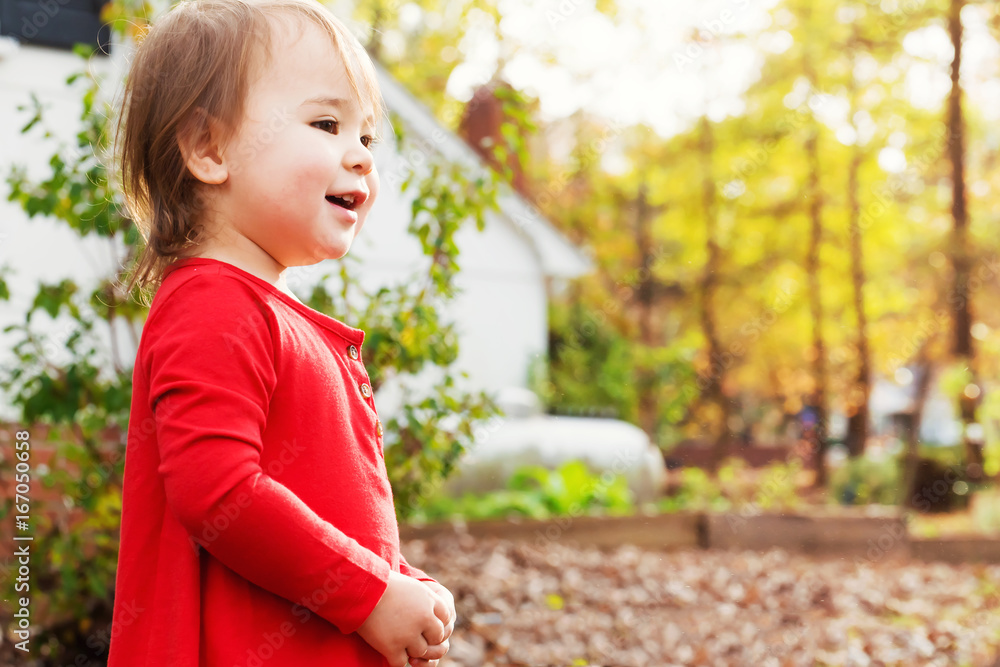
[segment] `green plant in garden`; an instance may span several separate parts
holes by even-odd
[[[749,465],[744,459],[736,457],[729,457],[722,462],[717,473],[717,481],[722,494],[732,502],[739,503],[747,501],[753,496],[754,488],[753,480],[747,473]]]
[[[689,511],[726,511],[732,508],[732,502],[725,496],[719,483],[711,478],[704,469],[695,467],[685,467],[680,470],[681,483],[675,492],[662,498],[657,501],[657,508],[662,512]]]
[[[118,340],[124,330],[135,346],[147,311],[135,294],[124,294],[121,280],[134,263],[141,238],[110,178],[109,128],[115,110],[98,96],[102,83],[87,69],[66,82],[82,96],[81,128],[72,147],[59,146],[49,161],[51,174],[34,183],[23,168],[15,165],[7,175],[11,199],[32,217],[43,216],[64,223],[82,237],[97,235],[114,247],[120,271],[86,288],[69,279],[40,286],[23,322],[4,329],[15,336],[15,363],[0,381],[24,425],[50,424],[49,443],[57,449],[51,463],[34,471],[42,486],[57,489],[75,521],[62,521],[36,509],[35,540],[46,547],[32,553],[30,588],[48,603],[37,613],[33,649],[52,664],[62,664],[88,649],[98,658],[107,646],[104,633],[110,621],[117,554],[125,447],[131,396],[131,364],[122,359]],[[366,330],[367,368],[375,388],[391,377],[412,375],[433,366],[440,379],[427,395],[407,394],[402,416],[386,421],[386,463],[401,518],[409,515],[444,478],[483,422],[496,417],[499,409],[488,395],[460,390],[450,367],[459,352],[452,325],[441,320],[438,308],[456,295],[454,280],[459,270],[455,234],[470,220],[483,230],[486,212],[495,208],[501,178],[489,170],[472,176],[429,155],[424,169],[408,172],[404,187],[416,193],[409,229],[430,261],[425,272],[400,285],[366,293],[345,261],[340,268],[341,288],[332,293],[321,284],[305,300],[310,306]],[[44,128],[42,105],[34,97],[24,134]],[[43,335],[36,325],[43,315],[57,321],[56,335]],[[348,307],[348,290],[360,290],[361,311]],[[3,577],[3,597],[13,598],[13,577]],[[0,509],[3,518],[10,515],[12,499],[4,499]],[[6,283],[0,280],[0,299],[9,297]]]
[[[840,504],[847,505],[882,504],[890,505],[898,502],[903,494],[902,485],[902,465],[899,457],[888,456],[877,458],[867,455],[846,461],[842,466],[831,474],[830,487],[831,499]]]
[[[776,509],[785,510],[791,510],[801,505],[801,499],[798,492],[797,480],[799,473],[803,467],[801,461],[796,459],[786,463],[774,463],[764,468],[761,472],[757,490],[753,500],[762,510]]]
[[[599,513],[614,515],[632,514],[635,508],[633,496],[623,475],[615,475],[608,481],[603,474],[592,473],[586,464],[580,461],[568,461],[554,470],[535,465],[521,467],[512,474],[505,489],[482,494],[467,493],[457,499],[438,492],[414,513],[413,518],[422,521],[434,521],[459,517],[471,520],[504,518],[515,516],[537,519]]]
[[[680,472],[681,482],[673,493],[658,500],[655,505],[661,512],[690,511],[770,511],[795,509],[801,503],[797,488],[797,477],[802,468],[801,461],[779,462],[757,469],[750,469],[745,460],[737,457],[729,457],[723,461],[714,480],[704,469],[693,467],[682,468]]]
[[[795,458],[789,462],[776,462],[757,469],[751,469],[744,459],[737,457],[728,457],[718,471],[718,480],[723,496],[731,502],[735,509],[750,508],[763,511],[792,509],[800,504],[796,481],[803,464]]]
[[[527,466],[516,471],[507,484],[509,489],[537,494],[550,514],[557,516],[570,515],[585,511],[590,508],[604,508],[610,513],[631,512],[634,500],[623,475],[614,475],[608,483],[602,475],[592,473],[585,463],[578,461],[568,461],[552,471],[540,466]]]
[[[515,516],[533,519],[544,519],[549,516],[544,504],[535,494],[506,490],[499,490],[480,494],[467,493],[457,499],[444,496],[430,497],[422,506],[415,511],[411,518],[418,522],[427,522],[458,518],[469,520],[482,520],[508,518]]]

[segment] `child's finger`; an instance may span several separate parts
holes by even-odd
[[[444,630],[445,638],[446,639],[450,637],[454,630],[456,621],[456,617],[457,616],[453,615],[450,622],[446,625]]]
[[[424,635],[421,635],[406,646],[406,656],[411,657],[426,658],[430,645],[428,641],[426,641]]]
[[[451,616],[452,616],[450,608],[444,600],[439,596],[435,595],[434,615],[439,619],[440,619],[442,624],[447,624],[452,620]]]
[[[450,645],[447,640],[439,644],[430,645],[425,655],[420,656],[421,659],[430,661],[433,660],[438,660],[446,655],[450,647]]]
[[[427,660],[419,658],[412,658],[408,664],[412,667],[438,667],[439,663],[439,660]]]
[[[439,618],[433,618],[424,628],[421,639],[426,640],[426,645],[432,645],[439,644],[444,641],[447,637],[445,633],[445,626]]]

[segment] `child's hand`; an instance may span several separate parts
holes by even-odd
[[[389,575],[388,585],[382,597],[365,622],[358,628],[357,633],[388,660],[391,667],[406,667],[411,655],[433,660],[440,658],[447,651],[445,623],[451,616],[446,601],[420,581],[393,571]]]
[[[439,659],[445,655],[449,648],[448,639],[453,632],[457,616],[455,608],[453,595],[447,588],[436,582],[417,580],[429,588],[445,602],[448,613],[447,618],[440,618],[445,624],[444,633],[446,641],[430,646],[427,656],[411,658],[409,664],[413,667],[437,667]]]

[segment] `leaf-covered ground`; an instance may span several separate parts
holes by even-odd
[[[952,565],[888,558],[872,563],[848,559],[805,556],[774,550],[765,553],[710,551],[661,552],[625,546],[607,552],[550,541],[537,544],[454,536],[403,542],[406,560],[438,579],[454,593],[459,617],[443,667],[503,665],[598,665],[653,666],[684,665],[778,667],[806,665],[1000,667],[1000,565]]]

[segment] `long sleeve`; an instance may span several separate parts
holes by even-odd
[[[269,315],[246,286],[236,279],[195,277],[186,286],[183,300],[175,293],[162,304],[156,320],[143,334],[150,337],[147,353],[150,407],[155,412],[155,426],[160,458],[158,472],[163,481],[168,507],[197,543],[229,568],[258,586],[304,606],[349,634],[366,620],[386,589],[391,568],[388,562],[322,518],[289,489],[264,472],[260,463],[269,404],[276,389],[276,347]]]
[[[399,563],[400,573],[415,579],[439,583],[421,570],[409,564],[405,559],[401,553]]]

